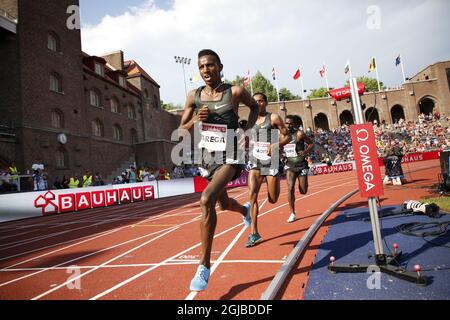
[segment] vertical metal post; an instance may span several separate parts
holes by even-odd
[[[187,98],[187,88],[186,81],[185,70],[185,66],[184,68],[185,64],[184,61],[181,63],[183,68],[184,83],[185,89],[185,94]]]
[[[370,213],[371,222],[373,235],[374,240],[375,252],[377,256],[383,255],[383,249],[381,233],[376,199],[372,197],[368,199],[368,205]],[[350,82],[351,93],[352,99],[352,103],[355,116],[356,124],[364,124],[364,119],[362,113],[360,98],[359,96],[356,78],[351,77],[349,82]]]

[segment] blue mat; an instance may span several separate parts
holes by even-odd
[[[331,255],[336,258],[335,265],[355,264],[374,265],[374,258],[368,258],[374,255],[374,245],[368,208],[357,208],[342,211],[334,221],[320,247],[305,291],[305,300],[416,300],[450,300],[450,225],[444,234],[437,237],[428,237],[424,238],[405,235],[398,232],[396,227],[403,224],[417,222],[425,223],[450,221],[450,214],[444,214],[438,219],[433,219],[423,215],[407,215],[403,214],[385,217],[380,219],[385,253],[393,252],[392,244],[397,243],[403,254],[399,264],[409,271],[414,271],[414,264],[420,264],[422,268],[422,275],[429,277],[431,283],[424,287],[420,287],[413,283],[396,278],[384,273],[377,273],[381,275],[379,282],[374,281],[370,273],[331,273],[327,269]],[[401,212],[401,206],[382,207],[380,213],[385,214]]]

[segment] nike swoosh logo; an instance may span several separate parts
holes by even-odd
[[[215,110],[218,110],[228,105],[229,104],[222,104],[224,105],[217,106],[216,104],[215,108],[214,106]]]

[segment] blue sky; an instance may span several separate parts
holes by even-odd
[[[450,0],[444,0],[276,0],[116,0],[80,0],[82,27],[82,49],[90,55],[100,55],[111,51],[122,50],[126,59],[136,60],[160,85],[161,100],[184,105],[185,95],[183,71],[180,64],[175,63],[174,56],[190,57],[194,63],[185,68],[187,80],[198,73],[195,61],[199,50],[209,48],[217,51],[223,61],[225,78],[232,81],[237,75],[244,76],[250,69],[251,75],[259,71],[267,78],[271,80],[272,68],[276,69],[279,88],[286,88],[295,94],[301,95],[300,83],[292,78],[296,70],[300,66],[305,89],[312,89],[325,86],[324,80],[319,75],[319,70],[326,62],[330,87],[342,87],[347,79],[344,71],[346,60],[350,60],[354,76],[375,76],[368,73],[369,62],[375,55],[381,81],[388,87],[399,87],[402,83],[401,69],[395,66],[395,58],[402,53],[406,76],[411,77],[435,62],[450,60],[450,44],[448,33],[450,29]],[[187,82],[188,90],[197,88],[202,82],[191,83]]]
[[[114,16],[118,16],[122,14],[126,11],[131,7],[139,6],[146,2],[142,0],[80,0],[80,5],[81,11],[80,13],[83,25],[84,24],[92,25],[100,23],[102,18],[107,15]],[[172,5],[173,1],[171,0],[156,0],[155,3],[159,8],[166,10],[170,9]]]

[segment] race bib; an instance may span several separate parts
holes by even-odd
[[[270,159],[271,157],[267,155],[270,147],[270,143],[264,142],[255,142],[254,145],[253,150],[253,154],[255,158],[265,161]]]
[[[198,147],[202,149],[206,149],[210,152],[219,151],[226,151],[227,133],[227,125],[200,123],[200,127],[201,139]]]
[[[284,146],[284,151],[286,155],[287,158],[291,158],[298,157],[298,155],[296,151],[296,145],[294,144],[288,144]]]

